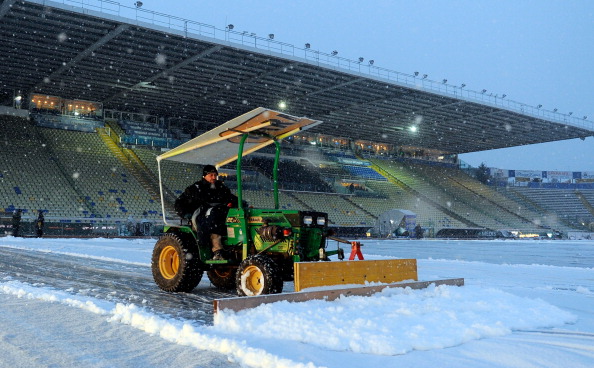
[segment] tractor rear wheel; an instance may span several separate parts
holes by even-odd
[[[199,266],[199,258],[197,252],[196,246],[188,241],[189,244],[184,244],[184,241],[177,234],[167,233],[160,238],[155,245],[153,252],[151,265],[154,281],[162,290],[170,292],[190,292],[197,286],[202,277],[203,271]]]
[[[270,257],[263,255],[255,255],[247,258],[241,262],[236,274],[236,287],[238,295],[243,296],[254,296],[266,294],[273,294],[282,292],[283,284],[282,275],[281,271],[275,262]]]
[[[207,272],[207,275],[212,285],[219,289],[225,290],[229,290],[235,288],[235,279],[236,275],[237,267],[217,267]]]

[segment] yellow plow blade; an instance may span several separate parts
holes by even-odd
[[[298,292],[307,288],[337,285],[361,284],[377,282],[380,283],[393,283],[408,280],[418,280],[416,259],[396,259],[394,260],[368,260],[324,262],[299,262],[294,264],[294,279],[295,291]]]

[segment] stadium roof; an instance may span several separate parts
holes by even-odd
[[[435,149],[455,154],[589,136],[594,135],[594,124],[590,121],[518,103],[499,96],[455,86],[381,68],[364,61],[354,61],[308,49],[233,30],[231,26],[223,30],[211,26],[158,13],[127,7],[111,1],[63,2],[1,0],[0,5],[0,92],[11,97],[17,89],[28,95],[38,93],[66,98],[101,102],[109,109],[191,119],[212,125],[222,123],[259,106],[276,110],[284,100],[287,113],[325,121],[311,132],[358,140]]]

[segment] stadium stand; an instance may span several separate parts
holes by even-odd
[[[306,160],[295,161],[285,159],[280,162],[278,183],[281,189],[287,189],[304,191],[325,192],[333,192],[332,188],[325,182],[316,169]],[[270,179],[272,178],[273,164],[273,159],[269,157],[260,155],[252,155],[245,158],[246,165],[253,167],[265,176]]]
[[[492,189],[467,176],[459,170],[439,165],[407,165],[406,160],[398,161],[391,161],[372,159],[372,162],[389,175],[405,190],[414,191],[420,194],[423,199],[433,201],[437,207],[454,213],[461,217],[468,226],[480,227],[493,230],[511,229],[525,231],[537,231],[545,226],[566,229],[567,227],[560,223],[553,217],[548,217],[525,210],[516,203],[512,203]]]
[[[159,200],[151,197],[142,187],[137,180],[110,152],[99,136],[94,133],[86,133],[42,128],[41,132],[53,153],[62,166],[63,174],[73,177],[73,186],[83,194],[86,205],[90,208],[89,216],[110,218],[145,217],[156,220],[160,215],[160,209]]]
[[[64,176],[57,174],[60,172],[58,164],[40,135],[36,127],[23,118],[0,116],[0,132],[1,136],[0,155],[2,162],[2,175],[0,179],[2,183],[2,206],[5,212],[10,212],[15,208],[22,208],[25,218],[40,209],[46,213],[46,217],[73,218],[85,217],[85,211],[89,211],[81,201],[79,196]],[[16,125],[20,129],[15,129]]]
[[[47,221],[80,221],[84,219],[107,218],[119,221],[132,216],[138,219],[145,218],[153,220],[160,218],[160,209],[159,200],[152,198],[109,152],[97,134],[37,127],[25,119],[0,115],[0,132],[2,141],[0,155],[3,165],[1,176],[2,209],[8,214],[17,208],[23,209],[25,219],[39,209],[45,211]]]
[[[59,129],[71,130],[87,132],[94,132],[96,129],[104,126],[104,122],[95,118],[80,116],[74,116],[58,115],[52,112],[50,113],[42,113],[33,109],[30,117],[35,121],[37,126]]]
[[[552,213],[561,220],[572,226],[579,226],[588,223],[594,222],[594,215],[591,211],[594,195],[594,190],[588,190],[556,189],[535,188],[521,187],[508,187],[508,191],[514,192],[520,194],[537,205]]]
[[[137,145],[143,145],[161,147],[174,147],[181,144],[181,140],[175,138],[173,134],[167,131],[167,129],[152,123],[140,121],[120,120],[118,123],[124,133],[122,138],[122,142]]]
[[[172,161],[167,161],[161,165],[163,183],[165,187],[177,196],[181,194],[186,187],[200,178],[202,173],[202,166],[198,165],[194,165]],[[158,170],[156,157],[162,153],[161,151],[145,147],[136,146],[131,149],[140,159],[145,166],[150,170],[153,175],[158,176]]]
[[[371,161],[379,168],[385,170],[387,175],[398,185],[404,190],[412,191],[426,201],[429,201],[442,210],[449,211],[461,217],[459,219],[468,224],[466,226],[483,227],[494,229],[506,227],[506,225],[467,204],[465,200],[455,197],[440,187],[436,187],[424,178],[400,163],[375,159]]]
[[[368,179],[384,181],[387,180],[386,178],[377,172],[370,168],[366,167],[350,165],[343,165],[342,167],[353,176]]]
[[[439,165],[415,165],[409,167],[413,168],[427,180],[436,186],[449,187],[447,191],[454,195],[457,199],[465,202],[470,205],[481,209],[491,217],[496,218],[501,222],[514,229],[528,231],[535,231],[542,225],[546,227],[552,227],[567,230],[567,226],[557,221],[555,217],[545,212],[538,212],[532,211],[521,205],[500,194],[491,187],[482,184],[477,180],[467,175],[462,171]]]
[[[447,214],[429,201],[424,200],[423,197],[418,195],[412,191],[408,191],[397,186],[389,182],[373,182],[367,181],[366,185],[376,192],[386,195],[387,199],[380,199],[372,200],[360,197],[352,197],[351,200],[360,203],[363,207],[366,203],[368,207],[377,216],[391,209],[407,209],[417,214],[417,221],[422,227],[441,229],[441,228],[462,227],[471,226],[462,219],[457,219]]]
[[[374,227],[379,215],[394,209],[405,209],[415,213],[418,224],[429,230],[426,235],[436,234],[440,229],[455,229],[518,230],[524,232],[536,232],[548,229],[567,231],[594,222],[594,189],[557,189],[520,187],[504,188],[485,186],[456,167],[428,162],[421,164],[418,160],[390,159],[375,157],[359,158],[347,150],[341,153],[317,150],[312,164],[312,148],[292,146],[289,158],[282,161],[280,208],[326,211],[329,215],[330,226],[349,229],[348,234],[361,235],[368,229]],[[157,181],[158,171],[156,158],[164,149],[151,145],[128,144],[119,138],[126,132],[112,121],[92,132],[87,132],[41,127],[24,118],[0,116],[0,158],[4,164],[0,176],[0,192],[5,217],[17,208],[23,209],[25,219],[32,218],[38,209],[43,209],[49,221],[88,221],[100,219],[123,223],[129,218],[143,219],[158,224],[163,220],[159,197],[152,189]],[[245,183],[244,198],[252,207],[273,208],[271,172],[272,159],[266,154],[251,157],[245,161]],[[202,166],[168,161],[161,166],[166,199],[170,203],[190,184],[201,177]],[[222,176],[231,188],[235,188],[235,166],[228,165],[221,169]],[[357,190],[342,186],[344,181],[357,183]]]

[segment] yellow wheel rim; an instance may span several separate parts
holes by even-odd
[[[248,266],[244,271],[245,288],[249,290],[252,295],[259,295],[264,287],[263,278],[263,274],[259,268],[255,266]]]
[[[175,248],[171,246],[167,246],[161,251],[159,259],[159,268],[162,275],[165,279],[170,279],[174,278],[177,274],[179,269],[179,258],[178,253]]]

